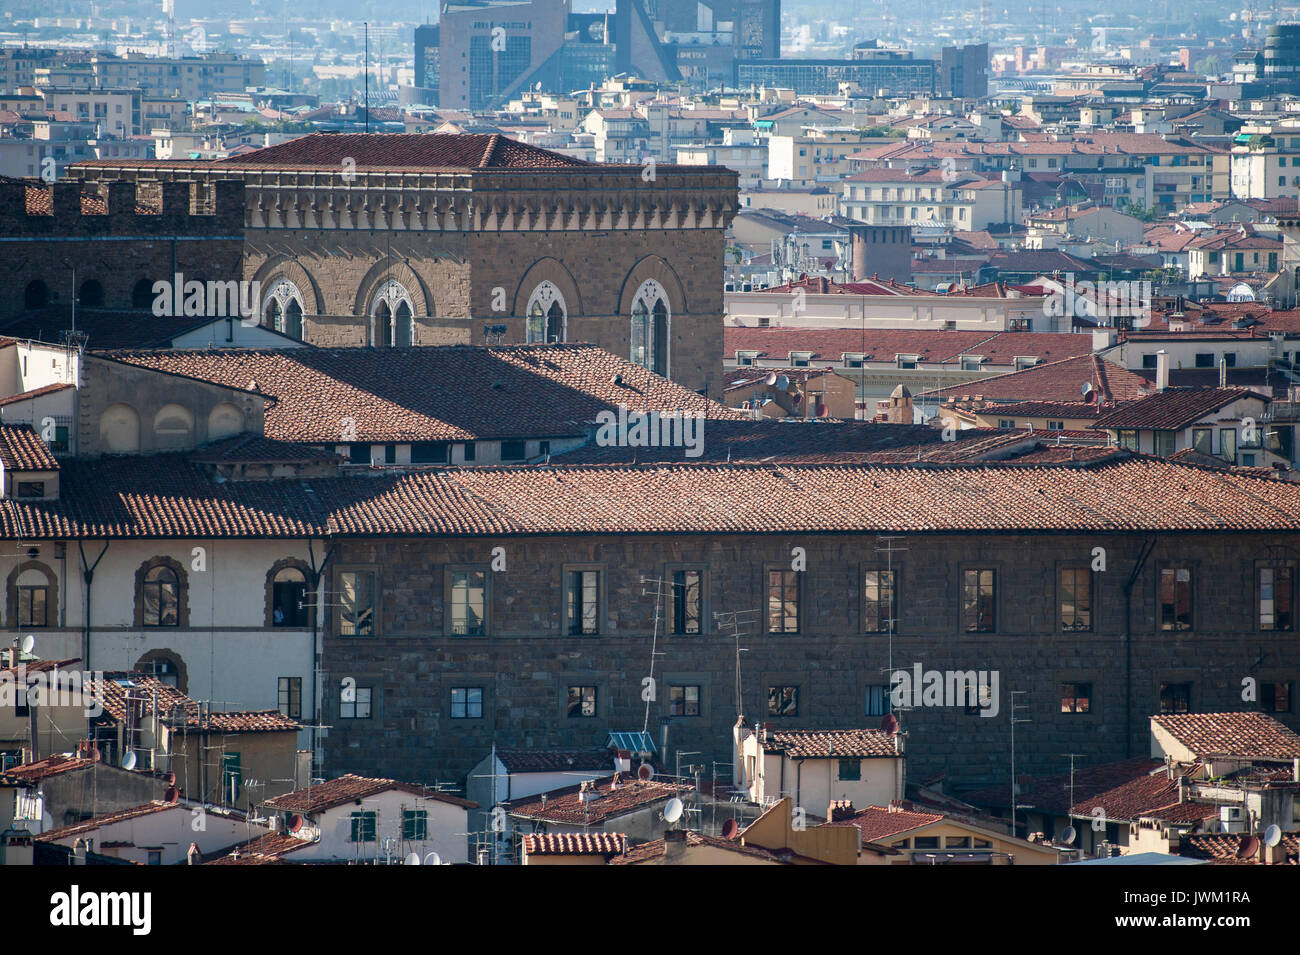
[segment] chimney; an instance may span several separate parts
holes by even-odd
[[[1219,365],[1219,388],[1227,388],[1227,366],[1226,359],[1221,359]]]
[[[1156,386],[1158,392],[1165,392],[1169,387],[1169,355],[1163,348],[1157,352],[1156,377]]]
[[[664,832],[665,852],[665,859],[669,862],[679,861],[684,854],[687,847],[687,831],[683,829],[669,829]]]
[[[851,800],[832,800],[829,806],[827,816],[828,821],[832,822],[836,822],[848,819],[854,815],[855,811]]]

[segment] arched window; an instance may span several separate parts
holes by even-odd
[[[24,293],[24,308],[30,310],[44,308],[49,304],[50,295],[48,287],[44,281],[37,279],[27,284]]]
[[[32,560],[21,563],[8,575],[7,618],[10,627],[24,630],[49,627],[58,625],[57,577],[44,563]]]
[[[146,572],[142,590],[142,625],[146,627],[174,627],[179,625],[179,614],[180,582],[177,574],[172,568],[162,565],[152,567]]]
[[[558,288],[548,281],[539,284],[531,295],[526,309],[527,321],[526,342],[531,343],[563,342],[567,340],[567,307],[563,297]]]
[[[413,345],[413,322],[414,309],[408,291],[398,281],[390,280],[383,284],[373,300],[370,311],[372,329],[371,344],[380,347],[403,347]]]
[[[656,280],[650,279],[642,283],[633,301],[631,320],[631,361],[665,377],[669,374],[669,342],[671,318],[666,291]]]
[[[104,306],[105,294],[103,286],[97,279],[88,279],[81,284],[78,297],[79,303],[82,307],[91,308],[100,308]]]
[[[133,286],[131,295],[132,309],[151,309],[155,298],[153,291],[153,282],[147,278],[141,278]]]
[[[269,327],[292,338],[302,340],[302,317],[304,312],[301,293],[295,284],[287,279],[281,279],[273,283],[263,303],[263,323]]]
[[[134,672],[146,674],[154,677],[162,682],[174,687],[183,693],[187,692],[188,686],[187,668],[182,658],[173,651],[165,649],[155,649],[144,654],[136,663],[132,669]]]
[[[301,628],[309,626],[309,614],[310,608],[306,575],[300,568],[293,566],[285,566],[274,573],[271,590],[271,623],[273,627]]]

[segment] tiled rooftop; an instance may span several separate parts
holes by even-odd
[[[0,460],[6,469],[17,471],[58,471],[60,466],[41,437],[28,425],[0,424]]]
[[[1300,757],[1300,735],[1270,716],[1256,712],[1230,712],[1226,713],[1197,713],[1161,715],[1152,717],[1153,723],[1164,729],[1200,759],[1223,756],[1236,758],[1289,761]]]
[[[629,776],[606,778],[594,781],[598,798],[588,801],[581,798],[581,784],[545,794],[547,799],[532,796],[506,804],[510,815],[514,817],[556,824],[590,827],[600,827],[606,821],[686,793],[689,787],[666,782],[639,780]]]
[[[877,729],[848,729],[844,730],[770,730],[765,732],[763,746],[764,752],[783,754],[792,759],[840,758],[860,757],[865,758],[897,756],[896,737]]]
[[[545,169],[575,167],[591,167],[590,163],[493,134],[315,133],[224,160],[215,161],[214,166],[249,167],[288,167],[303,166],[340,168],[345,159],[351,158],[358,169],[373,168],[478,170],[493,169]]]
[[[864,354],[867,361],[894,362],[899,355],[916,355],[921,363],[958,363],[963,355],[984,357],[987,363],[1011,365],[1016,357],[1032,357],[1048,362],[1088,355],[1092,348],[1091,336],[1083,334],[941,330],[818,328],[768,327],[764,328],[727,326],[724,330],[724,356],[729,361],[735,359],[737,351],[757,351],[764,359],[787,360],[790,352],[810,351],[815,365],[834,365],[843,370],[843,355]]]
[[[316,814],[340,805],[395,789],[421,798],[448,803],[465,808],[478,808],[476,803],[440,792],[428,787],[382,778],[370,778],[348,774],[320,784],[288,793],[267,801],[266,805],[280,810],[309,814]]]
[[[1027,401],[1076,402],[1080,400],[1082,385],[1090,384],[1100,399],[1109,402],[1128,401],[1151,393],[1154,387],[1142,376],[1090,354],[1086,349],[1084,354],[1038,365],[1019,371],[967,383],[924,392],[919,398],[932,400],[937,396],[959,400],[981,396],[989,402],[1020,402]]]
[[[585,749],[556,749],[534,750],[496,749],[496,755],[510,773],[525,773],[604,770],[609,771],[615,766],[612,754],[608,750]]]
[[[539,437],[582,434],[599,413],[626,404],[630,411],[682,412],[717,419],[740,420],[743,415],[591,344],[452,346],[387,349],[358,348],[173,350],[102,353],[113,360],[266,395],[274,399],[265,412],[265,436],[276,440],[332,444],[348,442],[407,442]]]
[[[875,842],[889,839],[904,833],[940,822],[944,819],[944,814],[910,811],[896,807],[868,806],[846,818],[826,824],[840,827],[850,825],[860,828],[864,842]]]
[[[1100,417],[1094,424],[1096,428],[1117,429],[1181,430],[1201,418],[1231,403],[1246,398],[1257,398],[1267,404],[1268,399],[1246,389],[1194,388],[1183,389],[1179,388],[1156,393],[1136,401],[1129,402]]]
[[[527,834],[523,838],[524,852],[529,855],[600,855],[611,856],[623,852],[627,845],[627,838],[624,834],[601,832],[586,832],[580,833]]]

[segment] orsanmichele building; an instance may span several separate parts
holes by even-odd
[[[722,288],[724,233],[737,209],[737,173],[721,168],[592,164],[495,135],[313,134],[266,149],[218,161],[93,161],[73,167],[69,175],[89,181],[126,180],[142,184],[191,180],[191,202],[199,210],[211,199],[216,181],[235,178],[245,183],[246,227],[241,279],[259,282],[262,321],[275,329],[317,345],[396,346],[506,342],[592,342],[695,390],[718,392],[722,369]]]

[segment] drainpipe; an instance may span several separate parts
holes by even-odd
[[[1132,758],[1132,693],[1133,677],[1132,654],[1132,619],[1131,614],[1132,594],[1138,578],[1142,572],[1154,549],[1158,538],[1153,536],[1146,538],[1138,555],[1133,569],[1123,587],[1125,608],[1124,623],[1125,677],[1126,694],[1125,701],[1125,753],[1127,758]]]
[[[92,603],[91,590],[95,568],[107,551],[110,542],[105,540],[103,548],[92,564],[87,564],[83,543],[78,539],[78,548],[83,570],[83,615],[82,638],[82,662],[87,672],[91,672],[90,648],[91,616]],[[86,717],[86,737],[93,742],[93,731],[90,725],[90,717]],[[101,698],[105,691],[101,685],[100,690]]]

